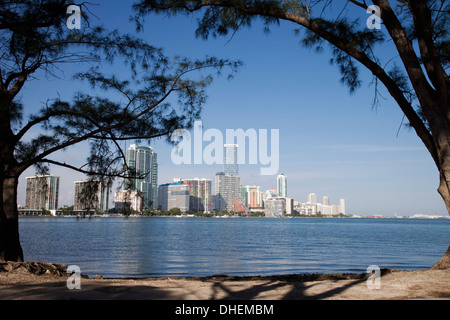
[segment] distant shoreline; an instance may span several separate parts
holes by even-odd
[[[100,214],[84,215],[68,214],[62,215],[40,214],[19,214],[19,217],[32,218],[32,217],[39,218],[77,218],[81,219],[98,218],[117,218],[121,217],[126,218],[202,218],[225,219],[234,219],[238,218],[251,219],[261,218],[268,219],[303,219],[301,218],[309,219],[313,218],[330,219],[391,219],[408,220],[412,219],[417,220],[445,220],[450,219],[450,216],[415,215],[411,216],[328,216],[324,215],[304,216],[295,215],[291,216],[275,217],[253,216],[205,216],[183,215],[173,216],[175,215],[134,215],[112,214]]]

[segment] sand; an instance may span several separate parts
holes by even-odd
[[[223,299],[244,300],[277,300],[308,299],[321,300],[325,299],[342,300],[396,300],[415,299],[426,300],[445,299],[450,300],[450,270],[431,270],[409,271],[383,270],[380,280],[379,289],[369,289],[367,285],[367,275],[294,275],[263,277],[234,277],[218,276],[203,278],[163,278],[111,279],[91,278],[81,277],[80,282],[80,289],[68,289],[67,284],[68,274],[42,269],[18,268],[6,271],[0,269],[0,299],[5,300],[121,300],[141,300],[145,299],[178,300],[219,300]]]

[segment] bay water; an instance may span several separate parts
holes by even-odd
[[[91,218],[59,217],[20,217],[20,228],[21,241],[26,261],[41,261],[79,266],[82,274],[93,276],[98,274],[104,277],[157,277],[172,276],[189,277],[219,275],[267,275],[313,273],[364,273],[370,265],[404,270],[428,269],[444,254],[450,244],[450,219],[384,219],[316,218],[230,218],[226,219],[210,218],[95,217]]]

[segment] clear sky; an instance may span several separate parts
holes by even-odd
[[[382,104],[376,111],[371,108],[374,92],[369,73],[361,68],[362,87],[352,96],[341,83],[338,67],[329,65],[330,55],[326,48],[320,55],[299,45],[301,38],[293,33],[297,26],[286,22],[272,26],[270,33],[264,33],[262,23],[256,23],[249,29],[244,29],[230,37],[205,40],[195,38],[196,17],[185,16],[169,17],[152,15],[147,17],[143,32],[139,36],[155,46],[164,48],[167,56],[179,55],[194,58],[209,56],[241,60],[244,64],[233,80],[228,80],[224,77],[216,79],[208,91],[208,100],[204,107],[202,118],[204,129],[216,128],[225,133],[225,129],[280,129],[280,173],[284,173],[288,180],[288,196],[303,202],[307,200],[308,194],[314,192],[320,200],[326,194],[332,204],[338,204],[341,197],[346,199],[347,213],[366,215],[412,215],[417,213],[446,215],[446,209],[436,190],[438,186],[438,172],[424,146],[412,130],[402,128],[397,135],[403,114],[384,89]],[[89,90],[87,86],[70,78],[78,66],[64,66],[58,80],[43,77],[28,84],[21,99],[27,109],[37,108],[48,99],[59,95],[68,99],[78,90]],[[175,177],[187,178],[200,177],[214,179],[215,172],[222,171],[222,165],[173,165],[170,155],[173,148],[161,139],[153,143],[159,162],[159,184],[170,182]],[[115,28],[124,33],[134,33],[134,25],[129,22],[130,1],[102,1],[91,9],[106,27]],[[240,165],[241,184],[246,185],[260,185],[262,190],[276,188],[276,176],[261,176],[259,165]],[[61,176],[60,205],[73,205],[74,180],[84,179],[83,175],[52,166],[51,173]],[[60,157],[66,161],[72,160],[79,163],[87,157],[88,150],[82,145],[65,151]],[[34,175],[34,168],[23,173],[19,186],[19,204],[25,204],[24,177]],[[362,11],[362,25],[368,16]],[[393,52],[385,51],[387,57]]]

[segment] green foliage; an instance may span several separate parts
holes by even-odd
[[[177,215],[181,214],[181,210],[178,208],[171,208],[169,211],[169,215]]]
[[[179,57],[169,58],[164,55],[162,49],[157,48],[134,36],[106,29],[91,18],[88,2],[81,4],[85,28],[70,31],[65,25],[67,18],[66,8],[70,3],[66,1],[47,0],[3,1],[0,9],[1,75],[0,110],[0,124],[3,129],[11,128],[12,137],[7,141],[0,140],[0,145],[8,144],[14,151],[14,169],[20,172],[33,165],[42,173],[48,172],[48,164],[58,165],[82,172],[93,178],[108,178],[125,175],[127,169],[122,166],[124,154],[120,147],[120,141],[130,140],[140,142],[164,136],[179,128],[189,128],[195,119],[199,118],[207,98],[206,89],[224,69],[232,77],[241,63],[213,57],[195,60]],[[74,81],[86,81],[92,86],[92,92],[75,92],[72,102],[56,98],[56,93],[49,88],[47,104],[35,113],[19,102],[19,94],[28,80],[43,74],[51,78],[68,63],[78,64],[80,72],[73,76]],[[88,141],[91,149],[84,165],[77,167],[51,159],[52,154],[84,141]],[[114,65],[119,63],[129,67],[130,74],[121,79],[116,74],[104,74],[99,63]],[[4,168],[11,169],[11,165],[5,164]],[[32,131],[38,134],[27,135]],[[25,120],[24,114],[30,114]]]
[[[403,93],[411,108],[413,103],[420,103],[416,91],[411,89],[410,79],[405,75],[405,69],[416,67],[414,59],[403,59],[404,69],[396,65],[388,72],[389,79],[380,76],[381,70],[387,68],[390,62],[397,57],[398,53],[394,51],[385,64],[381,62],[386,53],[376,53],[377,45],[389,42],[398,31],[386,32],[386,25],[380,30],[366,28],[366,22],[349,15],[350,6],[366,14],[367,5],[365,1],[321,1],[317,0],[309,1],[299,0],[295,1],[247,0],[216,1],[200,0],[196,1],[182,0],[140,0],[135,2],[134,7],[138,15],[137,22],[150,12],[165,13],[170,15],[199,13],[196,35],[203,38],[221,36],[236,32],[245,27],[250,27],[255,19],[261,19],[264,23],[266,31],[271,24],[278,24],[280,20],[291,21],[305,31],[301,42],[304,46],[312,48],[321,53],[327,43],[330,47],[332,55],[330,63],[337,66],[341,74],[341,82],[349,88],[351,94],[362,85],[358,62],[360,62],[374,74],[375,92],[374,106],[378,104],[378,80],[389,87],[391,94],[398,89]],[[447,0],[437,1],[399,1],[392,5],[395,11],[394,16],[389,16],[389,12],[383,13],[384,18],[391,19],[394,25],[397,18],[400,22],[410,42],[419,41],[420,52],[418,60],[423,68],[427,70],[430,80],[437,86],[434,73],[438,71],[436,56],[429,56],[435,49],[438,53],[439,62],[446,71],[449,67],[450,48],[448,35],[450,28],[449,4]],[[406,112],[411,121],[416,115],[424,121],[425,114],[421,105],[416,112]],[[415,127],[423,126],[428,128],[428,119],[421,124],[417,123]],[[448,74],[443,82],[441,73],[441,83],[448,83]],[[422,134],[421,138],[428,141],[426,134]],[[392,82],[396,84],[398,88],[392,89]],[[299,29],[295,29],[296,34],[300,34]],[[399,105],[405,105],[400,100]],[[397,95],[396,100],[402,99]],[[387,38],[388,33],[391,37]]]
[[[249,27],[258,16],[246,13],[245,8],[252,7],[255,11],[265,13],[259,17],[264,20],[265,26],[265,31],[268,31],[270,25],[278,23],[278,18],[271,16],[276,13],[288,9],[294,11],[298,14],[302,14],[306,11],[304,5],[298,1],[286,1],[281,5],[280,1],[266,0],[235,0],[221,1],[217,6],[211,1],[167,0],[141,0],[135,2],[134,8],[138,14],[137,21],[140,26],[144,16],[150,12],[154,12],[159,13],[163,12],[172,15],[195,12],[203,9],[203,17],[198,20],[198,27],[196,31],[196,36],[206,39],[210,36],[214,37],[227,35],[235,32],[244,27]]]

